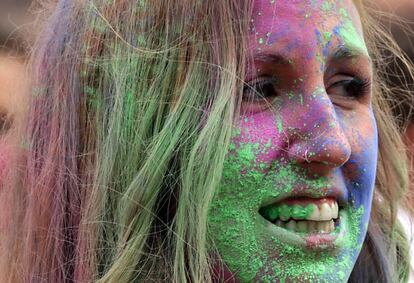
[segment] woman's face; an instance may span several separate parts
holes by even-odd
[[[241,114],[235,126],[234,135],[224,167],[223,180],[213,200],[208,219],[211,239],[227,268],[242,282],[258,281],[263,282],[346,282],[353,268],[367,230],[373,192],[377,159],[377,129],[371,106],[371,62],[364,42],[358,13],[351,0],[324,1],[320,0],[299,1],[285,0],[256,0],[250,27],[249,49],[253,58],[248,67]]]

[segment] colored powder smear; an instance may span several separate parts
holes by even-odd
[[[329,249],[321,251],[288,244],[285,240],[274,237],[264,225],[264,220],[258,211],[264,199],[275,198],[284,194],[293,192],[296,185],[301,184],[305,185],[315,194],[326,192],[328,186],[326,178],[309,179],[302,168],[292,163],[275,162],[270,166],[257,163],[256,156],[264,151],[268,150],[267,146],[256,143],[231,144],[228,157],[224,165],[223,180],[221,185],[214,198],[209,214],[209,234],[222,259],[225,263],[241,282],[283,282],[293,280],[316,282],[341,282],[345,281],[353,265],[356,256],[361,247],[361,234],[359,226],[365,213],[363,207],[347,209],[346,213],[348,220],[347,229],[340,253],[336,254]]]

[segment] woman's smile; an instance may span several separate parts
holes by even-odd
[[[291,198],[261,208],[259,211],[264,218],[270,222],[282,228],[284,228],[290,231],[308,234],[317,234],[332,233],[335,229],[335,225],[339,218],[339,207],[337,201],[332,198],[321,198],[317,199],[307,198]]]

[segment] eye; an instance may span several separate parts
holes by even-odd
[[[327,92],[328,94],[352,99],[356,99],[363,96],[368,93],[371,87],[371,80],[367,79],[362,79],[358,77],[354,77],[350,76],[341,75],[334,79],[336,80],[328,87]]]
[[[266,77],[262,77],[264,78],[259,78],[247,83],[243,90],[243,101],[255,103],[256,102],[261,102],[270,100],[277,96],[276,88],[278,84],[276,78]]]

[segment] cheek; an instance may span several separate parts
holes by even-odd
[[[374,188],[376,174],[378,151],[378,146],[377,127],[375,121],[371,114],[370,119],[359,119],[359,121],[353,120],[353,127],[348,128],[347,134],[350,140],[352,151],[350,159],[345,166],[344,170],[352,198],[356,207],[363,206],[370,209],[372,196]]]
[[[264,163],[269,164],[276,159],[280,158],[283,154],[282,148],[285,148],[286,142],[286,138],[283,134],[283,124],[282,119],[278,117],[278,115],[271,111],[263,111],[259,113],[246,115],[242,115],[237,126],[237,132],[233,139],[233,142],[236,148],[243,144],[250,144],[256,147],[257,153],[255,157],[257,163]]]
[[[376,121],[371,109],[367,108],[368,109],[362,109],[346,113],[341,112],[337,112],[339,123],[345,134],[351,147],[351,155],[350,160],[351,165],[355,165],[354,168],[358,170],[359,164],[368,164],[362,160],[368,160],[371,166],[376,167],[376,161],[378,153],[378,134]],[[361,159],[357,162],[352,162],[354,158]],[[375,162],[371,161],[375,160]]]

